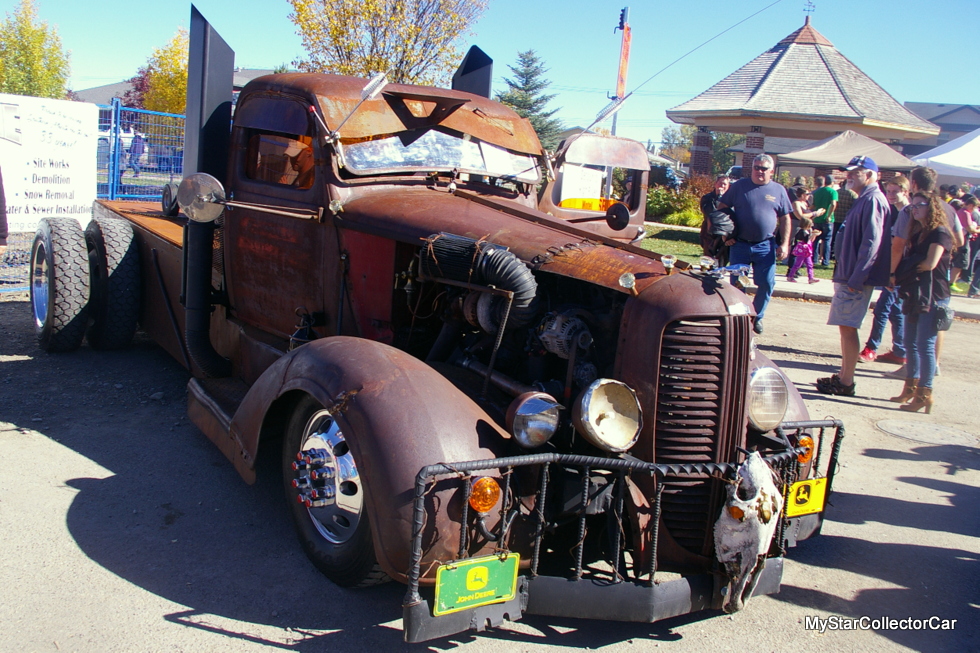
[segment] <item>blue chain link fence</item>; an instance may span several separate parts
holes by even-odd
[[[109,105],[99,105],[99,132],[97,149],[98,179],[97,197],[101,198],[154,201],[161,198],[163,185],[169,182],[179,182],[181,178],[184,136],[184,116],[132,108],[122,107],[117,98]]]
[[[181,181],[184,135],[184,116],[121,106],[117,98],[109,105],[99,105],[99,115],[97,153],[97,197],[101,199],[152,201],[161,200],[163,184]],[[0,258],[0,294],[27,291],[28,287],[30,251],[34,233],[13,233],[9,235],[7,250]]]

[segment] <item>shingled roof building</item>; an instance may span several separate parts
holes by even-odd
[[[696,97],[666,112],[668,118],[678,123],[697,126],[691,161],[691,172],[711,173],[711,131],[746,134],[746,146],[743,156],[743,166],[748,166],[755,155],[763,152],[765,136],[818,140],[849,130],[885,142],[919,139],[937,135],[939,128],[905,108],[835,48],[832,43],[812,27],[808,16],[803,27],[786,37],[770,49]]]

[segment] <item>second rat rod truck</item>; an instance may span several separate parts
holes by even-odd
[[[184,213],[145,204],[99,201],[84,234],[74,220],[43,219],[32,250],[31,303],[40,346],[50,351],[125,346],[138,324],[189,370],[189,415],[251,484],[260,441],[280,439],[285,487],[298,537],[312,562],[339,586],[365,586],[393,579],[408,585],[403,614],[406,641],[422,641],[533,614],[645,622],[711,608],[738,610],[751,595],[778,592],[786,549],[819,532],[842,437],[839,421],[810,421],[799,394],[787,377],[754,346],[751,301],[719,272],[664,267],[659,256],[538,210],[536,191],[547,166],[532,126],[506,107],[479,96],[436,88],[392,84],[366,89],[362,79],[314,74],[281,74],[254,79],[241,93],[234,118],[226,189],[206,175],[190,175],[175,192]],[[623,229],[630,219],[610,208],[609,227]]]

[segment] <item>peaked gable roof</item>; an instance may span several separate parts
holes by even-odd
[[[850,128],[861,130],[862,126],[874,128],[878,137],[926,136],[938,134],[939,128],[904,107],[835,48],[832,43],[811,26],[808,17],[804,26],[780,41],[776,45],[696,97],[666,112],[674,122],[709,126],[719,118],[728,118],[729,125],[739,125],[737,118],[744,118],[738,130],[749,124],[766,126],[767,135],[773,123],[797,121],[793,127],[784,129],[784,135],[791,131],[800,136],[805,132],[831,134]],[[715,129],[729,131],[718,125]]]

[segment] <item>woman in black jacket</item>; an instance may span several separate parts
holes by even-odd
[[[910,233],[909,248],[890,282],[900,285],[900,295],[903,299],[903,311],[906,315],[907,375],[903,392],[890,400],[902,403],[901,409],[914,412],[923,408],[929,414],[933,405],[932,386],[936,368],[935,345],[938,331],[937,314],[945,315],[950,299],[949,276],[951,251],[953,243],[945,213],[938,197],[934,193],[916,192],[909,207],[913,220]]]

